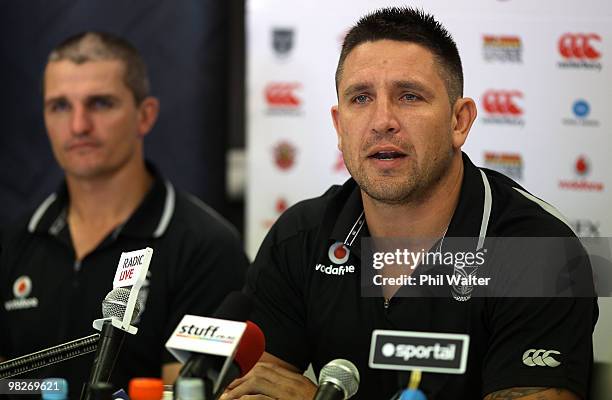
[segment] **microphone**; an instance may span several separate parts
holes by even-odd
[[[250,371],[260,358],[265,349],[265,337],[259,326],[250,321],[246,321],[247,325],[239,344],[233,361],[228,370],[223,376],[219,377],[216,387],[217,389],[213,399],[218,399],[223,393],[229,384],[234,380],[243,376]]]
[[[112,322],[113,319],[121,321],[126,311],[130,294],[130,289],[123,287],[118,287],[108,293],[102,303],[102,312],[104,317],[99,341],[92,368],[87,386],[83,388],[83,392],[81,398],[88,400],[92,397],[88,387],[99,382],[109,382],[112,372],[124,340],[126,332],[121,326],[117,327]],[[132,315],[131,324],[139,317],[143,308],[140,299],[136,299]]]
[[[314,400],[345,400],[355,395],[358,389],[360,379],[359,372],[353,363],[344,359],[337,359],[330,362],[323,367],[319,376],[319,386],[314,398]]]
[[[225,357],[216,355],[206,354],[192,354],[180,370],[178,377],[191,377],[202,378],[213,375],[218,375],[225,361]],[[228,294],[213,315],[213,318],[230,320],[243,322],[248,319],[252,309],[251,299],[242,292],[236,291]]]
[[[213,399],[213,394],[218,392],[222,380],[230,378],[234,374],[227,371],[232,368],[231,355],[206,350],[205,352],[193,352],[185,362],[179,373],[178,378],[202,378],[205,399]],[[218,334],[224,335],[219,330],[224,331],[228,326],[237,322],[243,322],[247,320],[252,310],[252,303],[249,297],[243,293],[238,291],[229,293],[215,312],[209,325],[205,328],[199,328],[200,335],[213,337]],[[192,324],[180,326],[182,335],[197,334],[198,328]],[[176,331],[166,345],[167,349],[172,350],[170,343],[177,338]],[[233,345],[238,349],[239,342]],[[243,331],[242,336],[247,332]],[[235,350],[232,354],[236,354]]]

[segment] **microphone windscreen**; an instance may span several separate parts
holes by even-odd
[[[241,372],[241,376],[245,375],[249,371],[250,371],[260,358],[265,349],[265,338],[263,333],[259,327],[254,323],[250,321],[247,321],[247,326],[239,343],[234,360],[239,367]]]
[[[321,370],[319,377],[319,387],[325,383],[331,383],[337,386],[343,390],[345,394],[345,399],[352,397],[357,391],[359,386],[360,378],[359,372],[353,363],[344,359],[336,359],[326,364]]]
[[[121,320],[123,319],[126,309],[130,293],[130,289],[125,287],[118,287],[108,293],[102,303],[102,313],[104,318],[115,317]],[[137,297],[131,320],[131,323],[138,319],[143,308],[141,299]]]
[[[252,309],[252,300],[246,295],[239,291],[235,291],[228,294],[214,313],[213,318],[223,319],[244,322],[249,319]]]

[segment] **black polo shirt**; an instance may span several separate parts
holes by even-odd
[[[163,346],[184,314],[211,315],[227,293],[242,288],[248,263],[236,230],[210,208],[193,196],[175,191],[171,183],[165,180],[150,166],[154,177],[154,184],[142,203],[128,220],[105,238],[100,245],[80,262],[76,262],[66,217],[68,195],[65,185],[41,204],[34,213],[3,232],[0,257],[0,354],[6,358],[13,358],[94,333],[92,321],[101,317],[101,302],[110,290],[121,253],[149,247],[154,250],[147,279],[142,290],[146,295],[145,308],[137,325],[138,331],[135,336],[127,335],[112,380],[116,387],[126,388],[131,377],[160,377],[161,364],[176,361]],[[37,371],[29,377],[64,377],[68,379],[72,398],[78,398],[82,383],[88,380],[93,358],[91,354]]]
[[[386,307],[384,298],[361,297],[360,266],[360,239],[369,236],[363,212],[359,187],[350,179],[342,186],[334,186],[321,197],[301,202],[285,212],[271,229],[248,273],[246,290],[256,298],[256,310],[252,318],[265,331],[266,351],[300,368],[312,363],[317,376],[323,365],[338,357],[353,361],[361,373],[361,383],[355,399],[389,399],[400,387],[397,372],[369,369],[368,358],[372,330],[377,329],[454,333],[470,334],[467,372],[462,375],[424,373],[420,386],[430,399],[479,399],[492,392],[512,387],[564,387],[586,398],[592,359],[592,333],[598,314],[596,300],[592,298],[475,298],[460,303],[452,298],[424,298],[394,297]],[[483,228],[487,237],[525,236],[560,237],[573,236],[572,232],[552,207],[526,192],[516,182],[494,171],[477,169],[464,154],[464,175],[459,202],[445,236],[478,238]],[[525,365],[521,357],[528,349],[556,349],[561,364],[555,368]],[[344,274],[326,274],[317,264],[355,266],[354,273],[347,267]],[[333,254],[334,243],[343,243],[349,251],[347,260],[343,252]]]

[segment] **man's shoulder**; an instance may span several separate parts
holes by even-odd
[[[495,171],[481,168],[485,173],[490,183],[493,201],[491,218],[493,222],[494,236],[566,237],[575,235],[567,218],[553,205],[531,193],[509,177]]]
[[[32,208],[21,214],[16,218],[4,224],[0,229],[0,242],[7,244],[8,242],[22,241],[33,236],[30,228],[37,209],[36,207],[32,207]]]
[[[218,212],[196,196],[188,192],[177,191],[176,196],[174,213],[172,219],[171,228],[178,229],[186,231],[197,236],[205,236],[209,238],[239,238],[239,234],[236,228]]]

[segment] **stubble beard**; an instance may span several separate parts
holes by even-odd
[[[453,152],[451,148],[449,151],[438,153],[439,158],[421,167],[414,158],[410,158],[410,166],[405,174],[399,175],[395,172],[384,173],[367,172],[364,162],[355,167],[351,162],[345,162],[351,175],[361,189],[368,197],[381,204],[394,206],[422,202],[426,200],[431,192],[448,172],[452,161]]]

